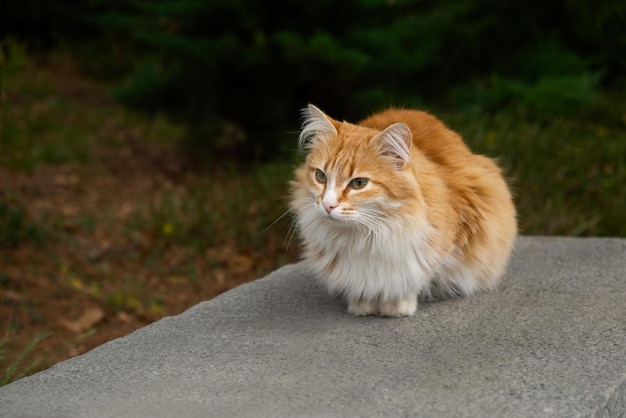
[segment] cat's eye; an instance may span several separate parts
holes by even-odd
[[[316,180],[320,182],[321,183],[325,183],[327,182],[327,178],[325,174],[322,170],[317,169],[315,172],[315,174]]]
[[[361,189],[367,185],[369,180],[366,178],[353,178],[349,184],[350,187],[354,189]]]

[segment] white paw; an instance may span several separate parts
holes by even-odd
[[[378,313],[377,304],[372,302],[366,301],[360,299],[358,300],[354,300],[349,302],[348,308],[348,312],[354,315],[361,316],[370,315],[374,315]]]
[[[413,316],[417,309],[417,297],[409,298],[385,302],[379,304],[379,315],[387,317],[396,317]]]

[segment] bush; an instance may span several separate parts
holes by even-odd
[[[163,0],[123,3],[94,0],[72,3],[82,19],[62,18],[69,22],[80,22],[63,31],[71,36],[92,34],[111,57],[123,55],[122,61],[131,68],[116,91],[117,97],[132,107],[151,112],[163,112],[188,125],[193,134],[188,144],[196,155],[211,155],[202,150],[217,150],[220,158],[229,153],[257,160],[281,155],[286,132],[294,130],[299,108],[313,101],[334,116],[353,120],[387,105],[420,106],[424,103],[466,106],[469,102],[486,112],[504,106],[518,106],[531,115],[554,114],[569,115],[592,106],[599,86],[623,83],[626,64],[626,39],[624,35],[626,4],[618,0],[565,0],[537,5],[524,1],[468,0],[423,1],[413,0],[361,0],[348,2],[275,0],[271,1]],[[56,10],[71,10],[64,0],[56,3]],[[94,61],[107,68],[100,52]]]

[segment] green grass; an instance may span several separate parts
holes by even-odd
[[[5,57],[2,64],[3,85],[2,122],[0,129],[0,146],[5,152],[0,153],[0,162],[4,167],[30,170],[42,163],[55,163],[69,161],[85,161],[88,157],[95,133],[93,127],[82,131],[75,128],[77,119],[83,114],[88,114],[78,106],[60,95],[52,88],[53,80],[48,79],[47,75],[38,72],[35,65],[16,44],[9,43],[10,48],[9,59]]]
[[[27,355],[44,339],[48,337],[52,333],[46,332],[36,335],[30,342],[19,354],[15,359],[2,370],[0,368],[0,387],[5,385],[11,382],[34,372],[43,360],[43,358],[39,357],[27,364],[24,361]],[[8,343],[8,337],[4,337],[0,342],[0,364],[4,364],[5,355]]]
[[[229,243],[243,250],[260,250],[266,248],[276,232],[284,239],[289,220],[285,219],[271,225],[286,212],[287,179],[291,176],[292,167],[291,163],[278,163],[260,166],[249,170],[243,175],[231,170],[201,177],[186,189],[176,190],[147,205],[129,224],[129,231],[137,230],[148,231],[155,244],[155,251],[173,245],[188,247],[201,250],[211,246]]]
[[[109,89],[94,82],[76,82],[76,71],[71,59],[61,54],[52,54],[36,59],[29,57],[18,43],[7,42],[8,55],[0,54],[0,69],[2,96],[0,122],[0,166],[16,170],[30,171],[43,164],[74,163],[87,163],[91,161],[96,147],[103,145],[113,146],[138,138],[154,142],[175,140],[181,136],[182,129],[157,117],[149,120],[126,110],[112,101],[103,91]]]

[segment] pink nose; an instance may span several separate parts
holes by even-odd
[[[328,215],[329,214],[339,205],[337,204],[335,204],[323,203],[323,205]]]

